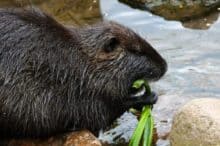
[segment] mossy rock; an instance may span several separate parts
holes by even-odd
[[[119,0],[119,1],[127,4],[131,6],[131,7],[138,8],[152,12],[152,13],[163,17],[169,20],[177,20],[184,21],[200,17],[213,11],[216,10],[217,7],[220,6],[220,0],[200,0],[196,1],[182,0],[171,0],[173,1],[167,0]]]

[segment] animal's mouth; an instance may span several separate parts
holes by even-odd
[[[151,105],[155,104],[158,98],[158,96],[153,92],[151,92],[150,86],[148,84],[147,80],[146,80],[140,79],[142,80],[138,80],[134,81],[134,82],[130,88],[129,93],[129,98],[127,102],[128,102],[127,104],[131,107],[132,107],[136,109],[141,110],[143,106],[147,105]]]
[[[147,94],[147,91],[145,86],[143,85],[142,84],[140,88],[137,88],[131,87],[129,91],[130,91],[130,93],[131,97],[132,97],[136,98],[141,97]]]
[[[131,87],[130,88],[129,92],[131,97],[136,98],[137,98],[145,96],[145,97],[151,95],[151,93],[150,86],[149,86],[147,81],[143,79],[139,79],[139,80],[134,81]]]

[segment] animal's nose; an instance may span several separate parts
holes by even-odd
[[[147,49],[146,48],[142,50],[145,55],[150,58],[151,58],[151,59],[156,65],[159,69],[160,70],[159,77],[161,77],[166,73],[167,69],[167,64],[165,60],[153,47],[149,45]]]
[[[160,69],[161,71],[160,77],[162,77],[166,72],[168,67],[167,63],[163,58],[162,60],[164,61],[162,61]]]
[[[161,57],[161,61],[156,63],[156,62],[154,62],[155,64],[150,68],[148,68],[147,73],[148,71],[149,78],[153,79],[154,80],[158,80],[166,73],[167,69],[167,65],[166,61],[162,58]]]

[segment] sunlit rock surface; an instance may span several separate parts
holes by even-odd
[[[220,146],[220,100],[218,99],[207,98],[205,99],[196,99],[192,101],[191,101],[181,108],[179,110],[175,115],[170,136],[170,141],[172,146]]]
[[[218,7],[220,7],[220,0],[193,0],[195,1],[189,0],[118,0],[131,6],[132,7],[150,11],[154,14],[164,17],[165,19],[172,20],[178,20],[182,22],[184,26],[192,28],[191,27],[192,24],[194,28],[206,29],[209,28],[212,23],[217,20],[217,17],[212,17],[214,16],[210,14],[214,11],[217,11]],[[201,25],[195,25],[195,23],[198,24],[198,20],[200,24]]]
[[[168,19],[181,20],[186,20],[190,18],[197,17],[202,15],[213,10],[213,8],[218,8],[216,7],[220,6],[220,0],[198,0],[194,1],[190,0],[118,0],[120,1],[128,4],[132,6],[133,7],[137,7],[139,8],[148,10],[156,14],[164,17]]]
[[[47,13],[53,16],[59,21],[67,25],[80,25],[91,24],[93,23],[101,20],[101,17],[99,5],[99,1],[97,0],[0,0],[0,7],[23,7],[23,8],[28,6],[40,8],[41,9]]]

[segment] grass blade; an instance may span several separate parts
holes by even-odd
[[[145,112],[141,115],[141,118],[138,124],[136,129],[135,130],[133,135],[132,136],[131,140],[129,144],[129,146],[138,146],[141,140],[144,130],[145,124],[148,116],[147,114],[149,113]]]
[[[141,146],[151,146],[152,142],[153,130],[154,123],[153,118],[151,114],[151,105],[148,105],[144,107],[141,114],[140,120],[132,136],[130,141],[129,146],[139,146],[140,142],[142,144]],[[138,80],[136,81],[135,81],[132,87],[138,89],[142,86],[144,85],[146,89],[148,95],[147,96],[151,94],[151,90],[149,84],[144,80]]]
[[[152,118],[151,112],[151,108],[148,108],[148,109],[150,113],[145,124],[145,127],[143,137],[143,144],[141,145],[146,146],[151,146],[152,142],[153,133],[154,123],[153,116]]]

